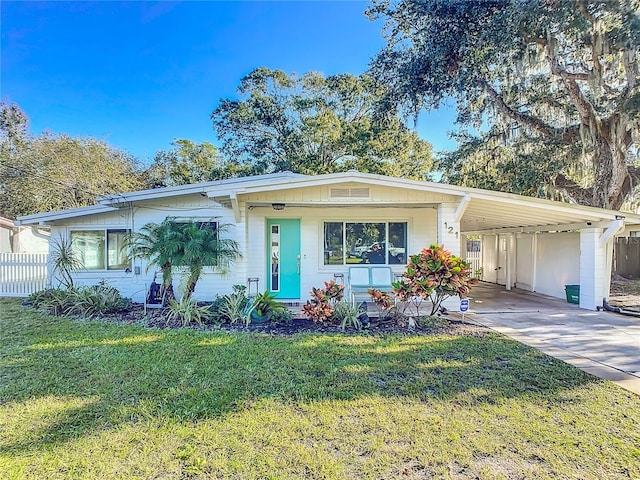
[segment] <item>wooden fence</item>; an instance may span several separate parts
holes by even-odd
[[[615,246],[615,260],[614,265],[615,271],[618,275],[629,278],[640,278],[640,237],[618,237]]]
[[[0,296],[24,297],[36,291],[41,290],[47,287],[47,269],[48,255],[44,253],[0,253]]]

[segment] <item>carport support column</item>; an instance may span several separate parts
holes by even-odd
[[[608,297],[608,292],[604,291],[605,280],[605,276],[610,273],[608,268],[606,268],[606,245],[600,246],[600,238],[603,232],[602,228],[587,228],[580,231],[580,307],[589,310],[596,310],[596,307],[602,304],[602,299]]]
[[[438,208],[438,244],[444,244],[446,250],[448,250],[454,255],[461,257],[460,224],[456,217],[457,210],[459,206],[459,203],[441,203]]]
[[[461,257],[460,224],[456,217],[460,203],[441,203],[438,208],[438,244],[444,244],[445,249],[449,251],[454,255]],[[442,306],[453,311],[457,311],[459,307],[459,299],[456,295],[448,298],[443,302]]]

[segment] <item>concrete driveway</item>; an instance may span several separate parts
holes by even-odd
[[[595,376],[612,381],[626,389],[640,395],[640,319],[607,312],[594,312],[582,309],[563,300],[516,289],[507,292],[502,286],[483,283],[473,288],[470,297],[470,310],[466,317],[470,320],[495,330],[571,364]]]

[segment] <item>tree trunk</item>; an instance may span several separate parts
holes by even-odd
[[[192,295],[195,291],[196,285],[200,277],[202,272],[202,268],[196,268],[198,269],[192,270],[187,281],[184,295],[187,299],[191,299]]]
[[[626,162],[626,152],[628,148],[624,138],[617,138],[616,131],[624,130],[624,125],[615,125],[621,121],[617,115],[603,123],[596,134],[595,147],[595,154],[596,174],[593,188],[592,205],[598,207],[617,210],[621,207],[625,199],[632,189],[631,177]]]
[[[168,303],[171,300],[175,300],[175,295],[172,282],[171,269],[171,264],[166,263],[161,266],[163,280],[161,293],[161,297],[165,298]]]
[[[171,300],[175,300],[175,294],[172,283],[169,283],[169,284],[165,286],[163,284],[163,295],[167,302]]]

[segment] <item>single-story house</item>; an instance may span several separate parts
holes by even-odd
[[[234,284],[246,284],[249,278],[258,279],[260,290],[270,289],[282,300],[305,301],[311,288],[348,271],[351,264],[365,263],[389,265],[395,273],[402,273],[408,256],[433,243],[443,244],[455,254],[465,256],[468,234],[481,244],[483,280],[503,285],[508,289],[516,287],[564,298],[566,284],[580,285],[580,307],[593,310],[608,297],[614,237],[633,229],[640,229],[640,215],[624,213],[478,189],[349,171],[344,173],[309,176],[287,172],[140,191],[100,197],[98,205],[21,217],[19,225],[50,225],[53,237],[70,237],[83,254],[86,269],[75,274],[77,283],[94,284],[103,279],[137,301],[142,301],[153,274],[139,258],[131,264],[120,254],[123,236],[130,231],[136,231],[149,222],[158,223],[169,217],[210,221],[232,225],[227,234],[239,243],[243,255],[227,273],[211,267],[199,283],[194,296],[202,301],[229,292]]]

